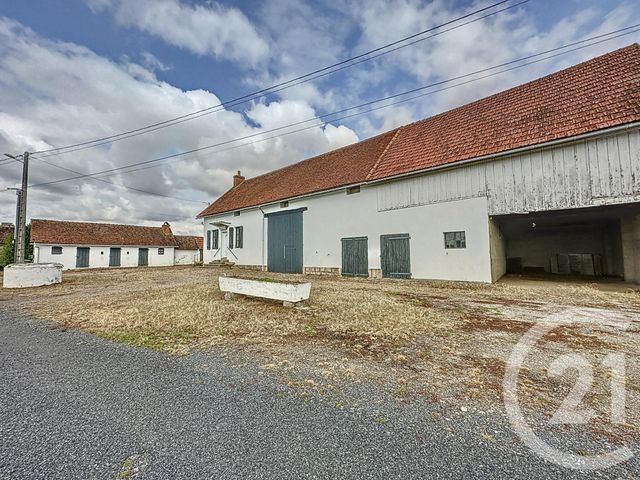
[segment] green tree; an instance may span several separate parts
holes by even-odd
[[[13,233],[9,233],[6,237],[3,243],[0,247],[0,267],[4,268],[7,264],[13,263],[14,259]]]
[[[14,236],[12,231],[5,239],[2,245],[0,245],[0,268],[3,268],[7,265],[14,262],[15,249],[14,248]],[[27,224],[25,230],[25,261],[33,261],[33,246],[30,241],[30,235],[31,225]]]

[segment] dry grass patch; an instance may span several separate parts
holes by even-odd
[[[0,305],[56,321],[61,328],[80,328],[114,340],[155,349],[181,353],[215,344],[237,355],[253,354],[260,366],[283,373],[294,387],[315,392],[335,392],[341,381],[377,383],[399,401],[451,402],[501,405],[501,384],[506,360],[517,341],[532,325],[549,315],[569,307],[588,306],[609,314],[640,318],[640,292],[634,291],[607,292],[589,285],[558,284],[534,287],[504,283],[489,285],[449,282],[349,279],[330,277],[304,277],[312,283],[311,299],[304,308],[286,309],[279,303],[247,298],[225,300],[217,285],[217,277],[228,270],[189,267],[67,272],[64,284],[45,288],[0,292]],[[577,351],[590,355],[595,361],[612,350],[627,353],[630,361],[637,359],[639,325],[636,321],[627,332],[619,332],[614,325],[598,326],[596,330],[587,325],[561,326],[545,337],[521,376],[526,405],[553,411],[574,379],[570,375],[554,383],[545,376],[548,363],[562,353]],[[588,403],[605,412],[608,380],[605,374],[599,375]],[[233,270],[233,275],[279,281],[300,281],[300,277],[238,270]],[[640,414],[639,390],[629,389],[628,410]],[[630,378],[638,371],[628,364]]]

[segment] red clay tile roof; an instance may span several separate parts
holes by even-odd
[[[351,184],[383,179],[399,175],[566,138],[633,122],[640,121],[640,45],[634,44],[553,74],[356,144],[247,180],[227,192],[201,213],[199,217],[250,207]]]
[[[15,225],[11,224],[2,223],[1,225],[0,223],[0,245],[2,245],[9,234],[13,234],[14,232],[14,226]]]
[[[395,134],[395,130],[327,153],[244,181],[239,185],[228,191],[198,215],[198,218],[209,215],[278,201],[278,200],[321,191],[360,182],[364,180]]]
[[[368,176],[368,180],[375,180],[502,152],[570,137],[640,120],[640,45],[635,44],[489,97],[401,128],[397,137],[377,166]]]
[[[176,248],[183,250],[197,250],[203,248],[203,237],[195,236],[175,235],[176,244]]]
[[[161,227],[153,227],[130,225],[95,223],[48,220],[32,219],[31,224],[31,242],[45,244],[82,245],[121,246],[149,246],[172,247],[177,246],[175,235],[165,235]]]

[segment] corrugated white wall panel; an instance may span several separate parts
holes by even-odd
[[[613,203],[640,201],[640,128],[624,132],[532,151],[481,163],[394,181],[376,187],[378,211],[384,211],[475,197],[488,196],[490,215],[574,208]]]

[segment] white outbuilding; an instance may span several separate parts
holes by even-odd
[[[200,261],[200,250],[199,245],[202,241],[202,237],[181,236],[173,234],[170,225],[166,221],[161,227],[85,222],[79,222],[33,219],[31,223],[31,241],[34,247],[34,263],[55,263],[62,264],[64,269],[152,266],[169,266],[181,264],[193,264]]]
[[[197,216],[203,220],[205,243],[203,262],[232,262],[240,266],[276,272],[494,282],[507,272],[615,277],[640,283],[640,45],[634,44],[567,69],[376,137],[249,179],[236,174],[233,187]]]

